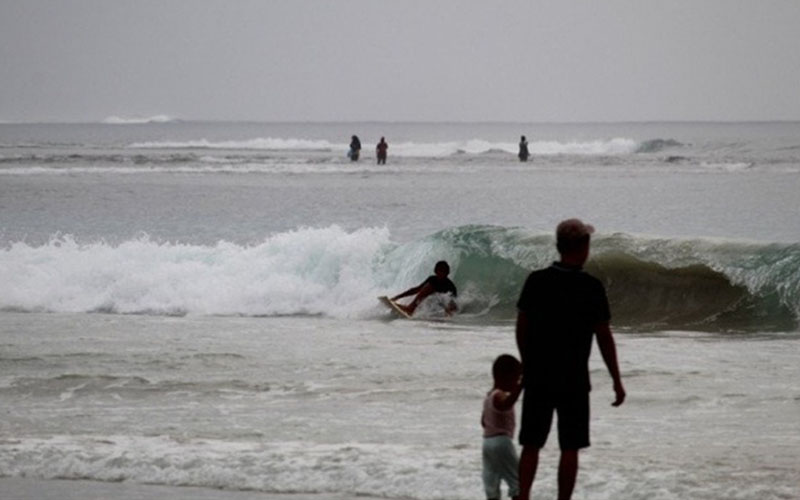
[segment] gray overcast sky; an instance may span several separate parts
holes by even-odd
[[[0,121],[97,121],[109,116],[146,116],[162,114],[184,119],[317,120],[457,120],[564,121],[677,120],[800,120],[800,0],[683,0],[671,1],[628,0],[544,1],[438,0],[402,1],[360,0],[213,1],[141,0],[0,0]]]

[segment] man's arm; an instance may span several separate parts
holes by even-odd
[[[626,395],[621,379],[617,358],[615,343],[608,323],[607,322],[596,325],[595,329],[598,344],[601,354],[613,381],[613,385],[616,396],[612,406],[619,406],[624,402]]]

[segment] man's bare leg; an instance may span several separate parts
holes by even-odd
[[[531,488],[537,471],[539,456],[539,449],[532,446],[527,446],[523,445],[520,457],[519,468],[519,481],[520,493],[517,498],[520,500],[529,500]]]
[[[562,450],[560,460],[558,475],[558,500],[570,500],[574,489],[578,468],[578,450]]]

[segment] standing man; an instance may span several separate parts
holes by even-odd
[[[521,162],[526,162],[530,155],[528,147],[528,143],[524,134],[520,139],[518,157]]]
[[[593,338],[595,333],[601,354],[613,381],[615,396],[613,406],[620,406],[626,397],[618,366],[615,343],[609,326],[610,314],[605,290],[601,282],[583,271],[582,267],[589,255],[590,236],[595,230],[578,219],[568,219],[557,225],[556,237],[561,260],[544,269],[532,272],[525,283],[517,305],[516,339],[523,365],[525,387],[519,440],[522,447],[520,462],[520,500],[528,500],[538,464],[539,450],[545,445],[550,429],[554,411],[558,414],[558,434],[561,453],[558,475],[558,500],[570,500],[574,488],[578,467],[578,451],[589,446],[589,400],[590,382],[588,364]]]

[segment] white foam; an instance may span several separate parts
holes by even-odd
[[[466,498],[477,490],[478,466],[473,458],[478,451],[448,448],[424,452],[417,447],[404,445],[353,443],[319,444],[304,442],[275,442],[266,444],[209,440],[173,440],[168,437],[92,436],[57,436],[47,439],[23,439],[12,442],[0,442],[0,472],[3,476],[54,479],[90,479],[102,481],[129,481],[153,484],[251,490],[275,493],[330,493],[427,499],[440,498]]]
[[[153,141],[132,143],[127,147],[137,149],[216,149],[294,151],[300,150],[347,151],[346,143],[335,143],[325,140],[265,137],[243,140],[213,141],[205,139],[186,141]],[[468,154],[472,155],[492,153],[517,154],[518,144],[510,142],[493,142],[481,139],[473,139],[464,141],[422,142],[407,141],[389,144],[389,155],[401,157],[445,157],[457,154]],[[635,153],[640,144],[632,139],[622,138],[567,142],[551,141],[535,141],[529,143],[529,151],[534,155],[614,155]],[[368,147],[362,150],[362,154],[372,153]]]
[[[156,115],[148,117],[124,117],[112,115],[102,120],[102,123],[106,124],[123,125],[137,124],[158,123],[168,123],[176,120],[168,115]]]
[[[127,147],[137,149],[226,149],[249,150],[329,150],[335,148],[345,151],[347,147],[343,144],[334,144],[324,140],[301,139],[291,138],[276,138],[269,137],[243,140],[211,141],[204,139],[185,141],[153,141],[133,143]]]
[[[532,154],[551,155],[565,154],[576,155],[607,155],[630,154],[635,153],[639,147],[639,143],[634,140],[625,138],[615,138],[607,140],[596,140],[583,142],[575,141],[566,142],[550,141],[533,142],[528,146]]]
[[[101,242],[82,244],[69,237],[59,237],[39,247],[17,242],[0,251],[0,281],[7,284],[0,289],[0,308],[65,312],[107,311],[120,313],[277,315],[284,314],[330,314],[336,316],[347,316],[374,306],[374,299],[382,290],[377,289],[372,265],[389,243],[389,231],[384,228],[369,228],[348,232],[336,226],[319,229],[301,229],[271,236],[258,245],[244,246],[226,242],[205,246],[155,242],[145,237],[114,245]]]

